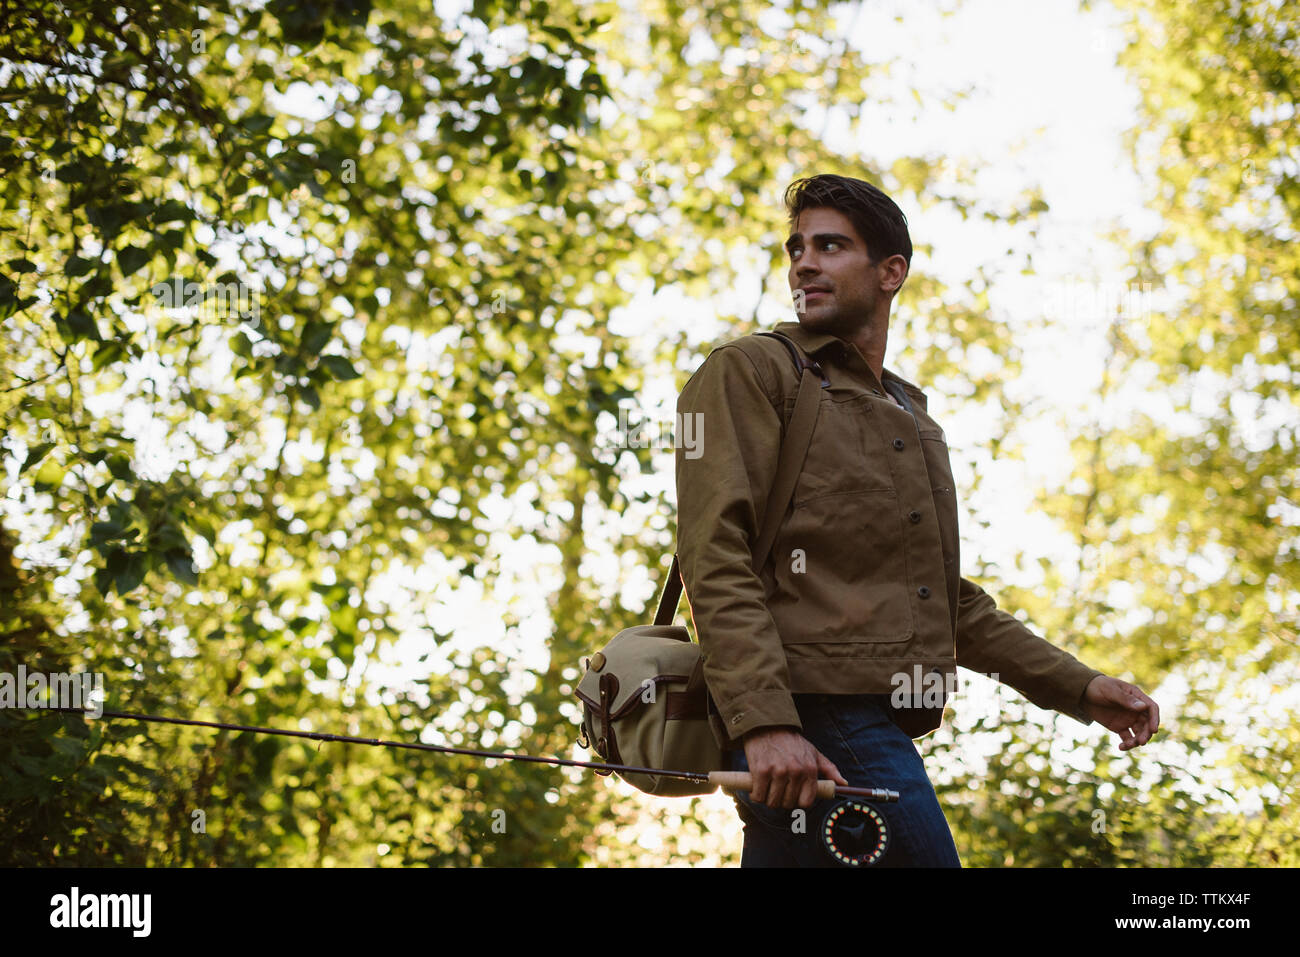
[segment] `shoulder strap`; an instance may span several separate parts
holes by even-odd
[[[882,382],[883,387],[898,399],[900,405],[909,413],[915,417],[915,410],[912,401],[901,384],[895,380],[891,379],[883,379]]]
[[[776,338],[784,342],[794,359],[800,382],[796,404],[782,441],[777,473],[760,526],[760,534],[753,551],[753,569],[761,574],[779,529],[780,522],[792,499],[795,486],[805,460],[820,407],[820,388],[829,387],[829,382],[819,364],[807,358],[792,340],[780,333],[765,332],[758,334]],[[678,558],[675,553],[654,620],[655,625],[670,625],[675,614],[683,588]]]

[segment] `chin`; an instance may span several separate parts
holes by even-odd
[[[830,332],[838,326],[836,313],[806,313],[796,313],[797,320],[802,325],[814,330]]]

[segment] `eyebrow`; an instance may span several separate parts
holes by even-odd
[[[835,241],[845,245],[852,245],[852,239],[844,234],[832,233],[817,233],[812,238],[815,243],[820,244],[829,241]],[[801,233],[795,233],[788,238],[784,245],[788,253],[794,245],[802,244],[803,237]]]

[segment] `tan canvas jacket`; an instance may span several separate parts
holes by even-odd
[[[768,336],[746,336],[716,348],[686,384],[677,403],[678,414],[695,418],[695,446],[677,448],[678,554],[690,614],[703,655],[707,683],[728,734],[736,741],[751,730],[767,726],[801,726],[792,693],[898,693],[901,674],[954,688],[955,665],[999,677],[1034,703],[1091,723],[1079,708],[1082,691],[1098,673],[1036,635],[959,572],[957,502],[944,432],[927,414],[922,391],[884,369],[883,379],[900,384],[914,412],[894,404],[856,346],[788,321],[776,327],[819,363],[828,379],[808,454],[768,562],[756,577],[750,551],[776,470],[784,425],[792,413],[799,381],[785,344]],[[943,711],[932,706],[894,713],[914,737],[939,727]]]

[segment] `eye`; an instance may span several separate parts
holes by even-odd
[[[833,240],[828,240],[823,244],[823,248],[828,250],[832,247],[840,247],[840,242]]]

